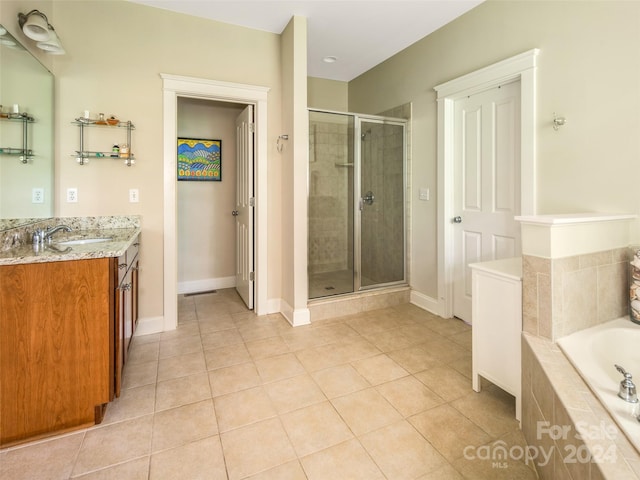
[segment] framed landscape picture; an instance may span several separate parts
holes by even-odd
[[[179,137],[177,140],[177,172],[178,180],[201,181],[221,181],[221,140],[213,140]]]

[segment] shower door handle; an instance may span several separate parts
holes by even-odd
[[[375,196],[374,196],[372,191],[368,191],[362,199],[365,204],[367,205],[371,205],[373,204],[375,200]]]

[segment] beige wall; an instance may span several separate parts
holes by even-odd
[[[540,48],[537,99],[537,134],[538,213],[561,213],[581,211],[600,211],[640,213],[640,197],[635,195],[640,147],[638,140],[640,100],[640,2],[542,1],[507,2],[490,0],[349,83],[349,110],[368,113],[381,112],[393,106],[409,102],[413,104],[412,167],[412,287],[426,295],[437,299],[436,240],[436,201],[418,202],[416,196],[420,187],[430,187],[434,200],[436,181],[436,107],[434,86],[530,49]],[[551,123],[554,111],[567,117],[567,125],[555,132]],[[636,222],[635,235],[637,240],[639,230]]]
[[[221,140],[222,162],[220,182],[202,181],[179,181],[177,190],[178,270],[179,291],[191,293],[208,289],[222,288],[229,277],[235,277],[235,219],[231,214],[235,208],[236,192],[236,167],[235,120],[246,106],[240,104],[215,102],[198,99],[180,98],[178,102],[178,135],[182,137]]]
[[[308,77],[308,107],[312,108],[342,112],[348,112],[348,83],[346,82],[332,80],[313,77]]]
[[[57,31],[68,53],[64,56],[47,58],[56,76],[56,215],[64,216],[138,214],[142,216],[140,292],[140,314],[142,318],[163,316],[163,151],[162,84],[159,73],[167,73],[269,87],[268,136],[280,131],[280,36],[261,31],[238,27],[117,0],[58,0],[44,9]],[[121,162],[108,159],[93,159],[86,167],[77,165],[70,154],[78,148],[78,129],[69,123],[85,110],[104,113],[133,121],[136,126],[132,142],[137,164],[129,169]],[[280,298],[279,266],[281,262],[279,244],[269,237],[268,298]],[[269,171],[269,223],[275,236],[279,231],[280,189],[270,187],[280,183],[280,169],[275,167]],[[21,0],[12,3],[2,0],[2,21],[7,11],[32,9],[34,3]],[[68,187],[78,187],[78,204],[68,204],[63,200]],[[140,203],[128,203],[129,188],[139,188]],[[108,143],[116,140],[98,138],[94,133],[87,142]],[[269,157],[275,154],[275,140],[269,142]],[[7,22],[13,14],[7,13]]]

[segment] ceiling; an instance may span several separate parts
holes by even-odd
[[[283,1],[258,0],[129,0],[136,3],[280,34],[294,15],[306,16],[308,24],[308,76],[348,82],[481,3],[482,0],[329,0]],[[323,59],[328,56],[335,57],[337,61],[327,64]]]

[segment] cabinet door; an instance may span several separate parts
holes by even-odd
[[[2,401],[0,408],[0,445],[6,445],[28,438],[95,423],[97,409],[110,400],[110,343],[111,295],[109,259],[101,259],[0,266],[0,397]]]

